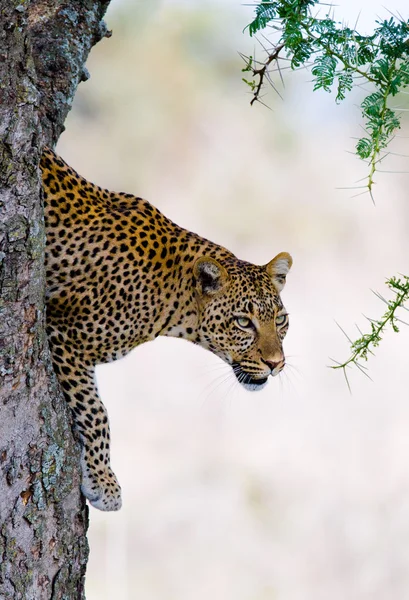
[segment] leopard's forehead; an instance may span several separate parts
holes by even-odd
[[[273,284],[270,277],[264,267],[247,263],[243,261],[237,261],[237,263],[229,268],[230,283],[228,293],[232,301],[232,309],[240,312],[254,315],[263,320],[270,320],[277,311],[281,310],[283,306],[280,296]]]

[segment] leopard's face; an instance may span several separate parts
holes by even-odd
[[[247,389],[253,391],[262,389],[266,385],[269,375],[277,376],[285,366],[285,358],[282,346],[282,342],[287,332],[289,324],[288,315],[281,301],[280,294],[285,282],[285,278],[292,264],[292,258],[286,253],[281,253],[266,266],[257,266],[242,262],[233,267],[223,266],[217,261],[203,257],[196,262],[194,270],[196,282],[196,294],[198,305],[198,338],[200,345],[208,349],[232,366],[235,375],[240,383]]]

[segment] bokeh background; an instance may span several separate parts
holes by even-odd
[[[348,358],[348,343],[335,322],[356,338],[355,323],[367,330],[365,316],[380,317],[385,307],[369,290],[385,291],[384,280],[395,273],[409,273],[409,176],[403,172],[378,174],[374,208],[368,196],[352,197],[361,190],[344,190],[366,174],[366,166],[350,153],[362,131],[358,105],[363,92],[353,93],[341,107],[334,104],[334,94],[312,93],[311,74],[284,72],[285,87],[276,79],[282,98],[270,90],[264,99],[271,109],[248,105],[251,97],[241,78],[242,60],[237,52],[263,54],[259,44],[242,31],[253,15],[253,8],[236,0],[112,1],[106,20],[114,35],[98,44],[87,63],[92,78],[80,86],[58,152],[83,175],[106,188],[143,195],[176,222],[230,248],[240,258],[262,264],[284,249],[294,256],[294,265],[282,296],[292,319],[285,345],[289,366],[258,395],[241,390],[227,366],[210,354],[181,340],[163,339],[139,347],[121,361],[98,368],[99,390],[111,416],[112,462],[123,488],[123,510],[106,515],[91,508],[90,542],[91,552],[87,578],[87,600],[401,600],[409,598],[409,334],[405,326],[399,335],[389,332],[369,364],[371,381],[358,372],[350,371],[351,394],[341,372],[329,369],[330,357],[341,360]],[[335,14],[353,24],[360,10],[360,28],[367,32],[378,16],[389,17],[381,2],[339,2]],[[409,158],[390,155],[382,169],[409,172]],[[409,156],[408,128],[403,128],[390,150]],[[393,8],[408,16],[404,0],[394,0]],[[407,107],[406,95],[395,100]]]

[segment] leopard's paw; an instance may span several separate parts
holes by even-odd
[[[83,469],[83,475],[81,487],[81,491],[89,501],[91,505],[100,510],[105,511],[113,511],[118,510],[122,507],[121,489],[115,475],[109,467],[104,469],[103,473],[97,472],[91,473],[89,469]]]

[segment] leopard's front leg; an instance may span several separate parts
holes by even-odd
[[[88,363],[78,351],[68,351],[72,343],[61,344],[61,334],[50,331],[49,335],[54,367],[73,415],[74,424],[83,445],[81,458],[82,474],[82,481],[81,490],[95,508],[106,511],[117,510],[121,507],[121,490],[116,477],[110,467],[110,436],[107,412],[98,394],[95,378],[95,366]]]

